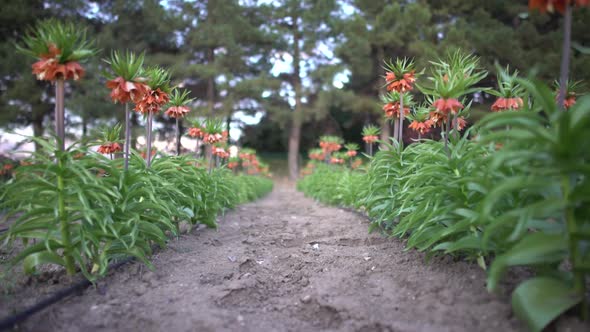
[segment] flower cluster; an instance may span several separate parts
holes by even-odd
[[[228,151],[222,147],[213,147],[213,152],[212,150],[213,155],[217,156],[222,159],[229,158],[230,155]]]
[[[325,158],[326,155],[323,149],[313,149],[308,152],[308,155],[311,160],[323,161]]]
[[[123,104],[128,102],[139,103],[143,98],[149,89],[144,83],[135,82],[131,81],[127,81],[122,77],[120,76],[106,82],[106,87],[111,89],[110,97],[113,102]]]
[[[114,142],[108,142],[110,143],[105,143],[99,146],[97,152],[103,154],[111,154],[123,151],[121,147],[118,143]]]
[[[416,80],[414,67],[414,63],[410,60],[405,58],[403,59],[397,59],[395,63],[390,61],[391,62],[385,62],[386,75],[385,78],[386,84],[386,88],[388,92],[394,91],[400,93],[404,93],[413,90],[413,85]]]
[[[497,112],[511,110],[518,110],[523,107],[524,103],[522,98],[519,97],[507,98],[500,97],[495,101],[491,107],[492,112]]]
[[[84,75],[85,71],[77,61],[70,61],[60,64],[59,59],[61,52],[54,44],[48,44],[49,53],[40,55],[40,60],[36,62],[32,65],[32,73],[36,76],[38,80],[54,81],[57,79],[62,79],[66,80],[71,79],[78,80]]]
[[[169,97],[167,93],[158,88],[153,91],[150,87],[143,95],[143,97],[136,103],[135,110],[139,113],[143,114],[154,113],[158,113],[163,105],[169,102]]]
[[[408,127],[413,130],[417,132],[421,135],[423,135],[428,134],[433,126],[432,120],[428,119],[429,120],[421,121],[423,122],[416,120],[412,121]]]
[[[590,6],[590,0],[529,0],[529,9],[537,9],[541,12],[553,12],[556,10],[561,13],[564,13],[566,6],[571,5],[575,5],[579,7]]]
[[[385,104],[383,107],[383,111],[385,112],[385,116],[388,118],[399,118],[400,116],[400,106],[401,106],[399,102],[392,102]],[[404,116],[407,116],[410,112],[410,108],[405,106],[404,107]]]

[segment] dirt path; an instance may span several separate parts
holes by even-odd
[[[83,296],[71,298],[33,317],[23,326],[23,330],[46,331],[346,331],[505,331],[522,330],[523,326],[512,316],[507,294],[489,295],[485,289],[485,273],[474,265],[443,258],[425,264],[422,255],[413,251],[405,252],[400,241],[367,234],[368,221],[352,213],[319,205],[286,185],[278,185],[274,192],[262,200],[239,207],[222,218],[219,231],[199,231],[171,243],[169,248],[153,258],[157,270],[152,272],[136,264],[125,267],[95,288],[87,290]]]

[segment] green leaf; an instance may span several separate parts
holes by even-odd
[[[487,283],[487,287],[489,291],[494,291],[497,287],[499,281],[507,267],[519,265],[524,265],[545,264],[559,262],[566,258],[568,254],[567,240],[563,234],[548,234],[540,232],[529,234],[524,237],[506,253],[497,257],[493,262],[490,268]]]
[[[552,321],[560,315],[580,302],[583,297],[581,294],[576,294],[568,284],[560,280],[547,277],[538,277],[528,280],[520,284],[512,294],[512,306],[515,313],[521,320],[525,321],[532,331],[541,331]]]
[[[65,262],[63,258],[55,253],[47,251],[37,252],[29,255],[25,258],[23,262],[23,267],[26,274],[31,274],[35,271],[35,267],[40,264],[56,264],[61,266],[65,266]]]

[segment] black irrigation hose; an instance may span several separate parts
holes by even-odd
[[[34,314],[50,306],[69,296],[80,292],[92,284],[91,282],[85,279],[75,284],[64,289],[59,290],[49,297],[14,315],[0,320],[0,331],[11,329]],[[109,270],[114,270],[134,260],[132,256],[109,266]]]

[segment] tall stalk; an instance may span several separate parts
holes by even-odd
[[[64,103],[65,91],[65,81],[63,78],[59,78],[56,80],[55,99],[55,129],[58,141],[57,143],[57,147],[59,151],[65,150],[65,107]]]
[[[175,132],[176,140],[176,155],[179,156],[180,154],[180,137],[179,120],[177,116],[176,121],[176,134]]]
[[[195,154],[195,158],[199,158],[200,152],[199,154],[200,147],[199,140],[200,139],[196,138]]]
[[[65,204],[65,194],[64,192],[65,188],[63,175],[60,171],[57,175],[58,215],[62,243],[64,247],[64,253],[63,253],[67,274],[71,276],[75,274],[75,268],[74,261],[71,255],[72,253],[72,246],[71,242],[69,225],[67,215]],[[58,153],[58,169],[62,169],[64,168],[62,155]]]
[[[571,41],[572,13],[572,7],[570,4],[566,4],[564,19],[564,35],[562,47],[562,56],[560,70],[560,83],[558,95],[558,108],[565,111],[564,103],[568,80],[569,72]]]
[[[447,120],[445,126],[445,130],[444,144],[445,150],[448,157],[449,159],[451,156],[450,151],[448,146],[449,140],[450,129],[451,121],[451,113],[449,112],[447,116]]]
[[[124,156],[124,168],[126,172],[128,170],[130,151],[131,130],[130,129],[130,115],[129,104],[125,102],[125,135]]]
[[[399,137],[398,137],[400,145],[400,149],[402,147],[403,143],[403,129],[404,115],[404,107],[403,94],[404,93],[400,92],[400,102],[399,121],[399,126],[398,133]]]
[[[148,112],[147,126],[147,144],[146,159],[147,167],[150,168],[151,164],[151,156],[152,136],[152,126],[153,114],[152,112]]]
[[[394,120],[394,139],[399,142],[399,120],[400,119],[396,118]]]

